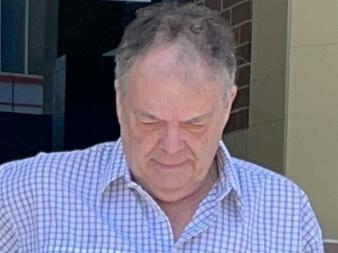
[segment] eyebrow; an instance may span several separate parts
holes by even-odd
[[[194,117],[183,122],[186,123],[191,123],[189,124],[198,123],[204,121],[206,119],[210,118],[212,116],[212,112],[210,112],[200,115]]]
[[[156,116],[155,115],[145,111],[140,110],[136,110],[136,115],[144,117],[149,119],[156,120],[162,120],[162,119]]]
[[[206,119],[211,117],[212,116],[212,112],[209,112],[207,113],[193,117],[193,118],[183,121],[183,123],[197,123],[202,121]],[[136,110],[136,114],[142,117],[145,117],[152,120],[164,120],[160,118],[153,114],[152,113],[140,110]]]

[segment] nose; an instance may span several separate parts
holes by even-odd
[[[182,139],[179,127],[174,126],[170,127],[168,126],[165,130],[161,139],[161,148],[165,151],[170,154],[174,154],[180,151],[184,148],[184,140]]]

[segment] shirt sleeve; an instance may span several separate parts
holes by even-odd
[[[324,250],[321,230],[313,210],[308,199],[306,195],[304,194],[302,199],[301,220],[302,245],[302,249],[301,253],[324,253]]]
[[[16,234],[15,227],[8,212],[5,209],[5,207],[0,198],[0,251],[3,253],[11,253],[18,252],[17,239]]]

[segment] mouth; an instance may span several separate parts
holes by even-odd
[[[156,160],[152,160],[156,166],[159,166],[160,168],[169,169],[181,168],[182,166],[186,165],[188,161],[178,162],[160,162]]]

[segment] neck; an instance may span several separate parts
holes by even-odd
[[[171,224],[174,235],[175,240],[181,235],[185,228],[191,220],[197,209],[202,200],[206,197],[213,185],[217,180],[218,176],[216,163],[214,160],[207,176],[200,185],[194,192],[187,196],[181,199],[174,201],[169,202],[163,201],[156,199],[156,201],[161,208],[165,213],[169,219]]]

